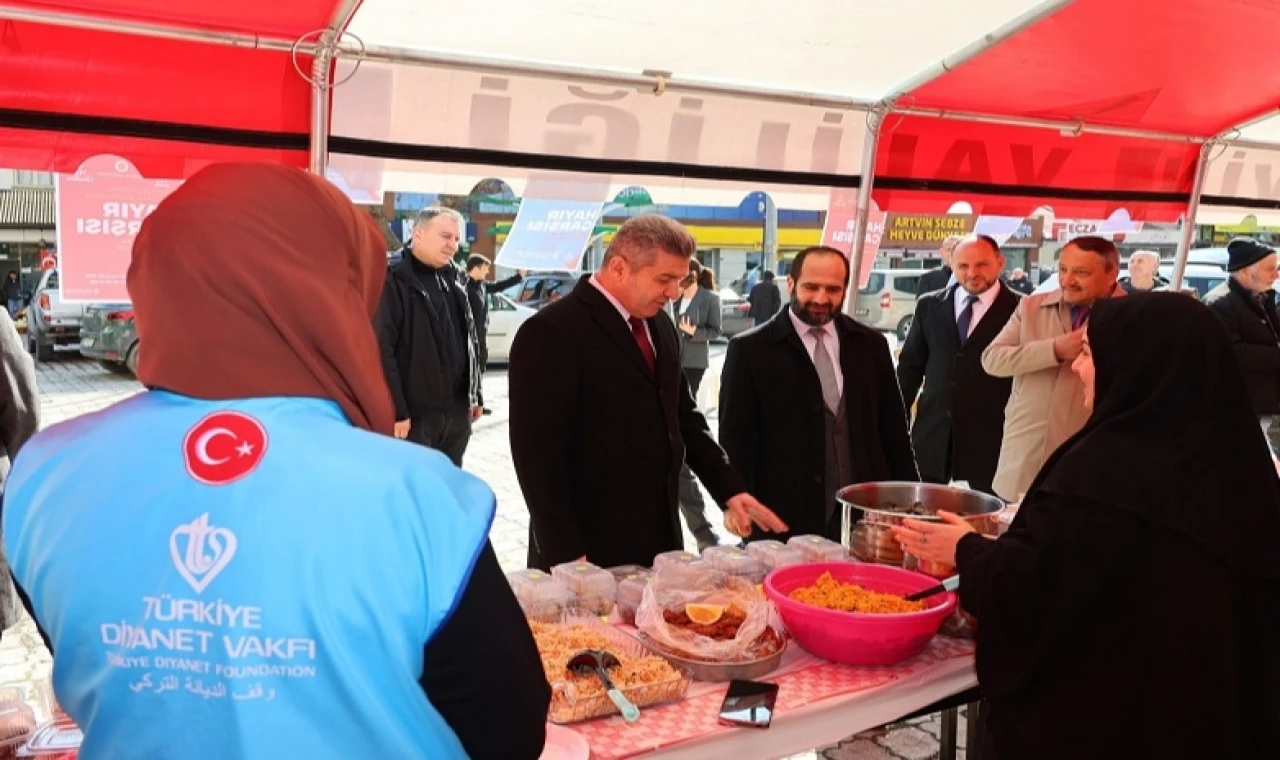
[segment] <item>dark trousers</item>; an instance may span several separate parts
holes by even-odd
[[[698,543],[700,549],[717,544],[718,539],[705,515],[705,503],[696,478],[688,465],[684,464],[681,470],[678,494],[679,507],[686,524]],[[705,374],[706,369],[683,368],[692,394],[696,397],[701,382]]]
[[[431,413],[412,420],[408,437],[409,441],[437,450],[445,454],[456,466],[461,467],[464,454],[472,433],[470,410],[464,407],[443,412]]]

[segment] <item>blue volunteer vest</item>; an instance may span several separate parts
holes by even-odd
[[[425,646],[453,610],[485,543],[494,512],[494,496],[485,483],[455,468],[439,452],[352,428],[335,403],[287,397],[210,403],[163,392],[146,392],[106,410],[52,427],[33,438],[18,457],[6,488],[3,521],[4,546],[15,577],[27,592],[56,652],[54,683],[59,702],[84,730],[83,760],[138,758],[233,760],[237,758],[465,758],[461,744],[420,688]]]

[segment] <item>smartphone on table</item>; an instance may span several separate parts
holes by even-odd
[[[768,728],[774,712],[777,695],[779,688],[777,684],[743,680],[732,680],[729,685],[719,716],[721,722],[729,725],[745,727]]]

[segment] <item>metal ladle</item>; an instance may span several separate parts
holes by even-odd
[[[617,707],[627,722],[634,722],[640,718],[640,711],[613,683],[606,670],[620,666],[620,661],[611,653],[601,650],[583,650],[572,657],[567,664],[567,668],[576,674],[587,675],[593,672],[598,675],[605,687],[609,697]]]

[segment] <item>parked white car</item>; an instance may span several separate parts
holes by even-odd
[[[537,313],[535,309],[516,303],[509,297],[501,293],[490,293],[488,297],[489,303],[489,326],[486,343],[490,363],[504,363],[508,361],[512,342],[519,327],[529,318]]]

